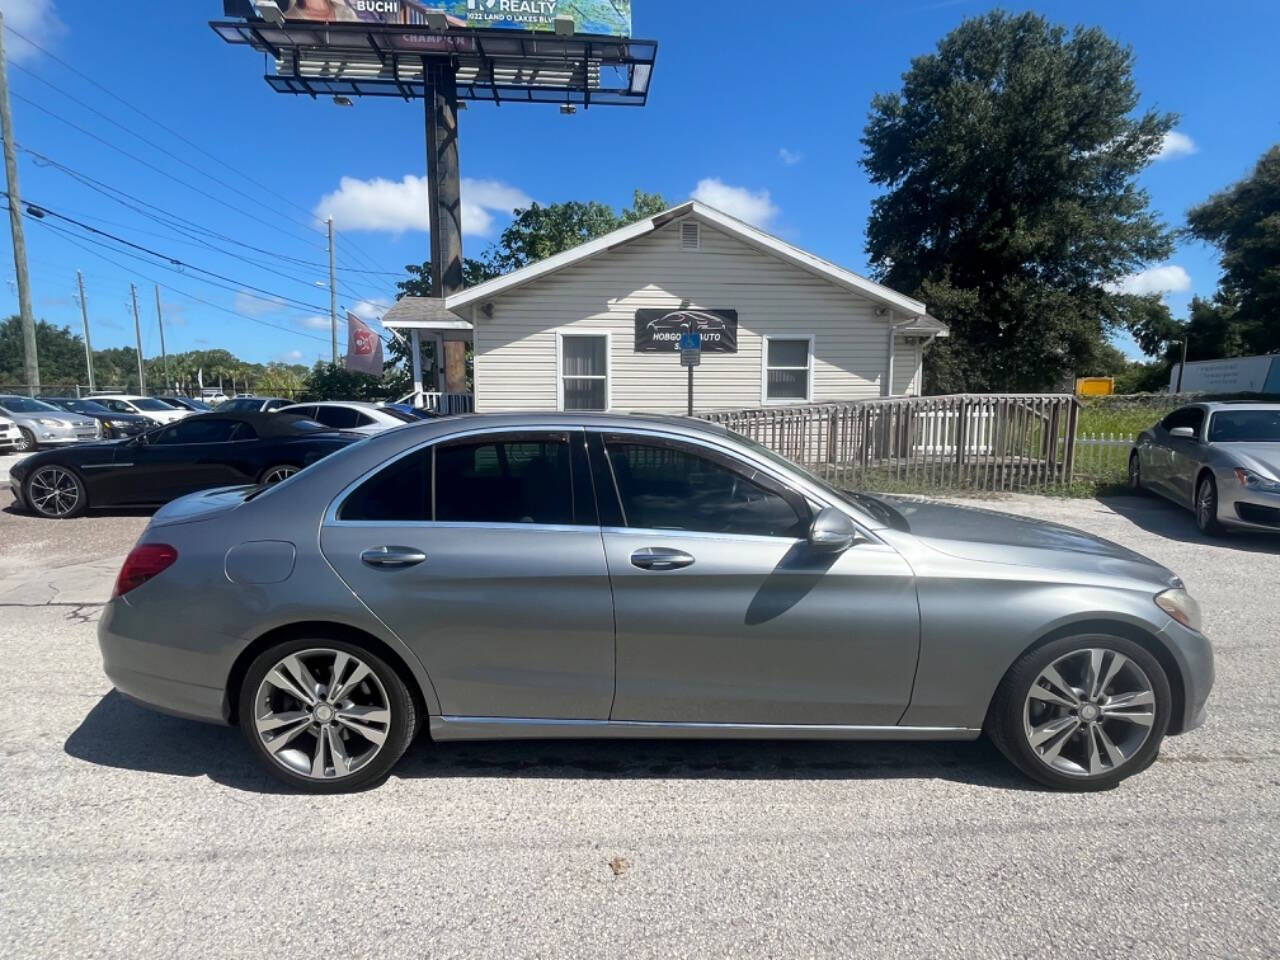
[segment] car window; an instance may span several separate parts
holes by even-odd
[[[105,414],[111,412],[100,403],[95,401],[77,400],[73,400],[66,403],[66,407],[73,411],[88,414]]]
[[[133,413],[135,412],[126,402],[110,398],[99,398],[96,401],[114,412],[121,413]]]
[[[431,520],[431,447],[404,456],[375,474],[364,482],[347,498],[338,511],[338,519],[345,521],[418,522]]]
[[[516,437],[465,439],[435,447],[434,519],[439,522],[569,524],[575,523],[570,445],[566,434],[522,435]]]
[[[793,537],[802,535],[808,518],[758,474],[747,474],[678,444],[645,442],[609,436],[605,440],[608,462],[622,508],[624,525],[633,528],[681,530],[742,535]]]
[[[152,444],[164,445],[217,443],[230,441],[240,425],[240,421],[212,419],[191,418],[172,425],[156,433],[151,440]]]
[[[344,429],[356,427],[361,414],[353,408],[325,405],[319,405],[313,418],[327,426],[337,429]]]
[[[267,411],[273,411],[289,405],[290,401],[282,399],[275,399],[267,402],[264,409]]]
[[[156,412],[171,412],[175,409],[170,405],[153,398],[141,398],[136,400],[130,401],[138,410]]]
[[[1198,433],[1204,420],[1205,412],[1202,407],[1184,407],[1176,410],[1166,416],[1162,422],[1162,426],[1167,430],[1171,430],[1177,427],[1190,427]]]
[[[290,414],[305,417],[315,420],[316,409],[315,405],[298,406],[294,405],[284,411]]]
[[[1215,412],[1210,421],[1209,442],[1222,442],[1275,443],[1280,442],[1280,408],[1259,410],[1235,410]]]
[[[0,408],[9,412],[37,414],[43,412],[61,412],[59,408],[49,403],[30,398],[18,397],[7,397],[0,401]]]

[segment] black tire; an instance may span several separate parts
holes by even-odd
[[[39,448],[34,435],[28,428],[19,427],[20,438],[13,450],[18,453],[28,453],[36,451]]]
[[[1130,491],[1136,494],[1143,494],[1147,491],[1142,482],[1140,458],[1137,451],[1133,451],[1129,458],[1127,486]]]
[[[258,478],[258,484],[271,485],[299,472],[302,468],[294,464],[282,464],[274,464],[262,471]]]
[[[89,498],[83,481],[73,469],[60,463],[45,463],[31,471],[25,482],[24,493],[27,508],[36,515],[48,519],[62,520],[75,518],[83,515],[89,507]],[[42,506],[37,506],[37,497],[42,497],[48,492],[49,474],[53,473],[65,478],[75,498],[74,504],[65,508]]]
[[[317,636],[289,640],[266,649],[251,664],[241,685],[238,703],[238,722],[252,752],[267,771],[288,785],[303,792],[326,794],[353,792],[369,788],[382,782],[407,750],[419,725],[414,699],[400,674],[375,653],[349,641]],[[385,692],[390,719],[381,748],[366,765],[351,774],[318,779],[296,773],[274,757],[268,750],[257,730],[256,717],[258,692],[268,673],[287,655],[316,650],[342,652],[359,659],[369,668]]]
[[[1155,761],[1171,718],[1172,696],[1168,678],[1156,658],[1140,644],[1126,638],[1094,634],[1059,638],[1032,649],[1018,659],[1003,678],[988,712],[986,731],[992,742],[1024,774],[1043,785],[1062,791],[1087,792],[1111,789],[1125,779],[1146,769]],[[1153,719],[1145,740],[1121,765],[1095,775],[1064,773],[1049,765],[1031,746],[1024,724],[1024,708],[1033,685],[1044,670],[1066,655],[1078,651],[1099,648],[1121,654],[1139,667],[1149,681],[1154,700]]]
[[[1218,520],[1218,499],[1215,480],[1206,472],[1197,482],[1193,506],[1197,527],[1208,536],[1220,536],[1225,533],[1225,529]]]

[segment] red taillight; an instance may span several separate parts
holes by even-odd
[[[165,570],[176,561],[178,555],[175,548],[167,544],[149,543],[136,546],[128,555],[116,580],[113,596],[120,596],[134,589]]]

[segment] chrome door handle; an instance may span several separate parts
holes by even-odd
[[[398,546],[380,546],[364,550],[360,556],[363,563],[371,566],[385,568],[396,568],[412,566],[423,562],[427,559],[426,554],[410,547]]]
[[[631,563],[638,568],[657,571],[671,570],[689,566],[695,562],[695,558],[691,555],[680,550],[660,547],[650,547],[637,550],[630,557]]]

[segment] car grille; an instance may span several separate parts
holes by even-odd
[[[1280,527],[1280,508],[1269,507],[1248,503],[1236,503],[1236,511],[1241,520],[1252,523]]]

